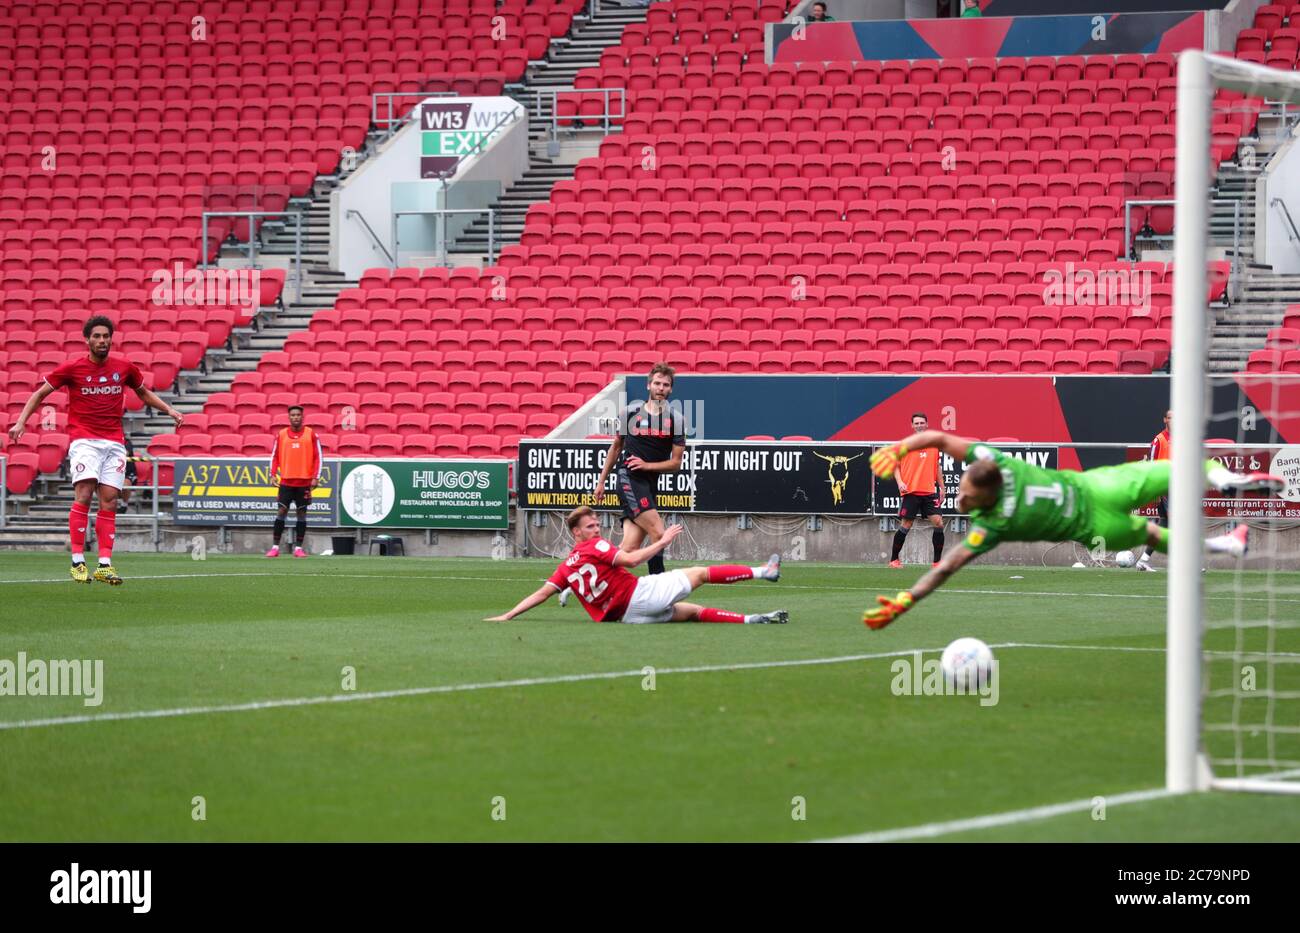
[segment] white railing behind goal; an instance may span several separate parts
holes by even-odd
[[[1300,103],[1300,75],[1190,50],[1179,56],[1177,111],[1174,301],[1171,400],[1174,440],[1169,505],[1171,534],[1167,640],[1166,787],[1175,792],[1212,789],[1300,793],[1300,667],[1300,589],[1277,565],[1284,564],[1285,518],[1254,515],[1243,520],[1270,534],[1256,534],[1249,562],[1267,564],[1270,569],[1252,572],[1239,565],[1226,583],[1202,584],[1204,458],[1208,453],[1202,443],[1180,443],[1181,425],[1194,426],[1185,433],[1204,439],[1213,381],[1207,377],[1207,282],[1211,104],[1218,88],[1272,100]],[[1267,439],[1242,424],[1235,438],[1252,441],[1242,449],[1279,452],[1276,424],[1299,415],[1295,391],[1281,391],[1288,379],[1278,374],[1261,410],[1253,413],[1274,427]],[[1245,413],[1212,412],[1236,420]]]

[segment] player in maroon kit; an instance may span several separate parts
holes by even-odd
[[[92,579],[118,586],[123,582],[111,564],[118,495],[125,481],[126,455],[122,422],[125,404],[124,391],[133,389],[145,405],[168,414],[179,427],[184,416],[143,385],[143,373],[127,359],[110,355],[114,324],[106,316],[93,316],[82,327],[89,353],[87,357],[71,358],[48,373],[44,384],[34,391],[8,435],[15,443],[22,437],[28,419],[47,396],[63,387],[70,393],[68,428],[71,441],[68,455],[71,475],[74,483],[74,500],[69,517],[72,558],[71,577],[78,582],[92,582],[83,555],[91,500],[98,488],[99,509],[94,521],[100,560]]]
[[[635,551],[623,551],[600,536],[600,522],[591,508],[583,505],[569,514],[566,522],[576,541],[568,557],[542,586],[508,612],[485,621],[508,621],[547,600],[565,588],[571,588],[595,622],[621,621],[630,624],[680,622],[764,624],[785,624],[789,614],[784,610],[748,615],[681,602],[696,588],[706,583],[732,583],[750,579],[779,580],[780,556],[774,553],[766,565],[757,567],[734,565],[686,568],[637,578],[627,570],[663,551],[685,526],[669,526],[659,540]]]

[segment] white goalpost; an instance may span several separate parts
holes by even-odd
[[[1225,89],[1277,101],[1300,103],[1300,73],[1280,71],[1195,50],[1179,55],[1177,97],[1171,405],[1177,441],[1172,446],[1169,504],[1170,537],[1167,622],[1166,695],[1166,789],[1176,793],[1211,789],[1300,794],[1300,690],[1284,690],[1293,671],[1300,672],[1300,650],[1282,651],[1296,645],[1295,639],[1279,645],[1277,635],[1294,636],[1300,625],[1300,601],[1264,599],[1265,609],[1244,600],[1245,583],[1237,582],[1233,624],[1237,637],[1232,651],[1206,653],[1207,611],[1202,578],[1204,525],[1204,441],[1211,381],[1206,366],[1209,325],[1207,295],[1211,107],[1216,90]],[[1232,655],[1231,688],[1212,690],[1210,656]],[[1263,687],[1246,697],[1235,678],[1248,661],[1263,668]],[[1205,703],[1224,699],[1227,721],[1207,732]],[[1230,737],[1233,743],[1223,755],[1209,750],[1209,735]],[[1257,628],[1262,632],[1260,645],[1247,649],[1245,637]],[[1251,711],[1267,707],[1262,719],[1251,719],[1244,714],[1249,702]],[[1270,579],[1260,581],[1260,592],[1269,592]],[[1249,612],[1262,612],[1264,619],[1244,618]],[[1298,701],[1279,707],[1278,699]],[[1215,774],[1216,765],[1232,774]]]

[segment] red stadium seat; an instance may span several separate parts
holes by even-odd
[[[24,495],[29,492],[39,471],[39,458],[37,454],[29,451],[8,451],[7,458],[6,487],[9,493],[15,495]]]

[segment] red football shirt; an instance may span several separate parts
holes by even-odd
[[[593,620],[599,622],[620,620],[625,613],[637,584],[637,578],[624,568],[616,567],[613,562],[618,547],[598,537],[575,545],[568,557],[547,580],[558,588],[572,587]]]
[[[85,355],[64,362],[45,377],[46,382],[56,389],[67,387],[69,395],[68,430],[70,439],[99,439],[124,443],[122,423],[125,405],[124,393],[143,384],[142,372],[128,360],[110,354],[102,364],[97,364]]]

